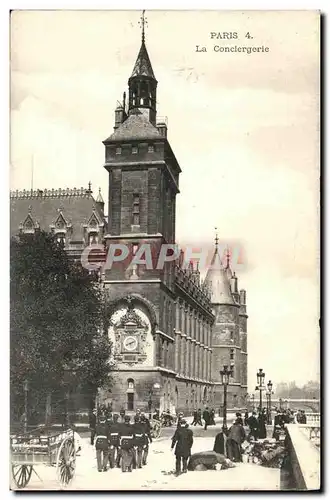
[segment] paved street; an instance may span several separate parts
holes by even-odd
[[[115,469],[99,473],[96,466],[95,449],[90,444],[87,436],[82,437],[83,445],[82,453],[77,458],[76,476],[70,488],[76,490],[186,490],[190,489],[227,490],[274,490],[279,489],[280,481],[280,474],[278,469],[267,469],[254,464],[238,464],[235,468],[222,471],[189,472],[178,477],[173,474],[175,458],[170,449],[170,438],[174,433],[174,428],[162,429],[162,436],[153,442],[150,448],[148,463],[143,469],[135,470],[131,473],[121,473],[120,469]],[[55,490],[59,488],[56,478],[56,468],[50,467],[38,466],[37,471],[43,482],[33,474],[27,490]],[[213,449],[214,436],[220,428],[219,423],[216,428],[212,427],[205,431],[201,428],[192,427],[194,434],[193,452],[209,450]]]

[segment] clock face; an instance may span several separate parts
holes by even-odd
[[[137,346],[138,342],[136,337],[131,336],[127,336],[124,340],[123,343],[124,349],[128,351],[133,351],[137,349]]]

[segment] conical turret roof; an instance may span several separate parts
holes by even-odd
[[[233,297],[231,291],[230,283],[227,271],[223,266],[221,260],[218,250],[217,245],[209,268],[206,275],[205,282],[208,284],[211,291],[211,304],[225,304],[236,305]]]
[[[156,79],[154,74],[150,60],[144,40],[142,40],[142,44],[135,63],[131,77],[132,78],[138,76],[145,76],[150,77],[154,79]]]

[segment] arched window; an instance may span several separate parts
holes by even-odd
[[[129,390],[134,390],[134,380],[132,379],[128,379],[127,381],[127,385]]]

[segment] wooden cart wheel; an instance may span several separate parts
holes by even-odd
[[[33,467],[31,465],[27,465],[23,464],[24,465],[13,465],[12,468],[12,474],[15,485],[19,488],[23,488],[29,483],[31,476]]]
[[[161,425],[159,421],[155,420],[156,421],[152,421],[152,425],[151,434],[152,438],[155,439],[159,437],[161,432]]]
[[[60,484],[65,487],[69,485],[74,477],[75,473],[76,463],[76,456],[75,451],[74,442],[72,438],[66,438],[62,442],[58,452],[56,465],[57,469],[57,477]]]

